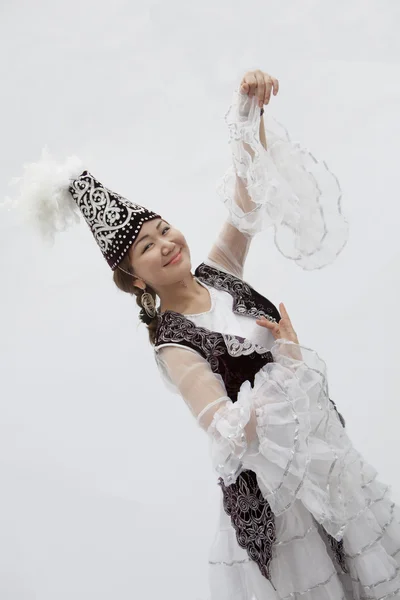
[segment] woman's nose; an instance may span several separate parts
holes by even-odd
[[[163,255],[167,255],[168,254],[174,249],[175,245],[175,243],[171,241],[165,240],[163,244],[162,251]]]

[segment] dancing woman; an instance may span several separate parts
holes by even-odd
[[[211,600],[323,600],[400,598],[400,512],[388,495],[388,488],[377,480],[375,470],[362,459],[346,433],[345,423],[329,395],[325,363],[315,351],[300,344],[283,302],[279,307],[243,279],[243,270],[252,237],[271,228],[278,251],[304,269],[311,270],[331,264],[346,245],[349,227],[341,211],[340,185],[325,163],[317,160],[308,150],[292,142],[287,131],[262,109],[279,90],[279,80],[260,70],[246,72],[234,95],[225,119],[229,128],[232,163],[217,189],[229,215],[201,263],[192,271],[190,251],[183,233],[158,213],[125,199],[102,185],[77,159],[70,159],[61,167],[45,154],[38,163],[26,166],[18,204],[48,238],[83,216],[112,271],[115,284],[123,291],[137,296],[141,319],[147,326],[158,369],[168,389],[178,393],[210,440],[212,463],[221,489],[220,520],[209,558]]]

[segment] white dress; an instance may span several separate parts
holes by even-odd
[[[329,399],[326,365],[314,350],[283,340],[274,340],[270,331],[257,325],[254,318],[233,313],[231,294],[198,281],[210,291],[212,309],[200,314],[184,315],[198,326],[230,336],[236,335],[271,351],[274,361],[265,365],[256,373],[253,387],[245,380],[234,404],[228,396],[221,376],[213,372],[208,362],[195,350],[172,343],[155,348],[156,363],[167,387],[182,396],[199,424],[209,435],[213,467],[226,485],[235,482],[240,470],[249,469],[256,473],[258,485],[275,516],[276,539],[270,566],[270,580],[263,576],[257,565],[238,544],[235,531],[221,501],[220,522],[209,556],[210,600],[383,600],[400,597],[400,510],[389,497],[389,488],[378,481],[376,472],[355,449]],[[234,167],[227,172],[220,191],[230,215],[205,262],[242,278],[244,262],[252,235],[272,225],[278,249],[305,269],[320,268],[331,262],[344,247],[347,239],[347,224],[341,212],[339,184],[324,164],[319,176],[321,164],[288,138],[276,137],[267,125],[267,142],[273,141],[267,152],[261,147],[257,135],[259,123],[257,104],[236,93],[227,120],[230,127]],[[327,540],[325,532],[343,545],[348,573],[342,571]],[[325,193],[322,183],[325,175],[330,182]],[[317,168],[306,167],[309,159]]]

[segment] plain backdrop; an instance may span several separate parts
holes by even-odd
[[[13,196],[9,181],[22,173],[23,164],[38,159],[45,144],[58,160],[76,153],[107,187],[160,213],[184,232],[191,249],[193,270],[205,257],[226,215],[215,188],[231,162],[225,116],[234,90],[247,70],[259,68],[280,79],[280,92],[267,109],[288,128],[290,135],[325,160],[343,187],[343,211],[350,224],[350,242],[332,266],[307,273],[281,256],[274,246],[270,230],[257,235],[248,256],[244,279],[275,303],[285,302],[301,342],[317,351],[327,363],[331,396],[345,417],[355,445],[379,471],[381,480],[392,485],[394,500],[400,501],[399,452],[399,371],[400,235],[399,231],[400,37],[400,3],[396,0],[284,0],[122,1],[70,0],[66,2],[1,0],[0,5],[0,176],[0,197]],[[85,223],[61,234],[50,249],[20,225],[15,213],[0,213],[0,397],[0,600],[113,600],[173,598],[177,600],[207,600],[207,555],[215,530],[221,495],[210,464],[207,440],[180,398],[166,391],[157,372],[145,325],[139,325],[136,301],[113,286],[111,272]]]

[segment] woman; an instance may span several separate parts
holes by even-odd
[[[286,599],[323,600],[400,598],[400,515],[385,486],[377,481],[374,469],[365,463],[348,438],[343,421],[329,395],[325,364],[315,351],[300,345],[284,305],[276,306],[243,280],[243,267],[253,234],[273,226],[277,248],[304,269],[320,268],[332,262],[346,244],[348,229],[340,207],[340,189],[334,176],[306,150],[292,143],[280,126],[268,119],[266,138],[261,107],[278,93],[278,80],[259,70],[246,72],[226,116],[230,132],[233,163],[218,189],[230,215],[205,260],[192,272],[189,247],[182,233],[158,214],[125,199],[104,187],[73,158],[60,168],[45,155],[38,164],[29,166],[21,183],[20,207],[24,207],[46,237],[67,226],[82,213],[113,273],[115,284],[124,291],[137,296],[141,319],[147,324],[158,367],[167,387],[181,395],[210,440],[212,460],[222,492],[220,523],[210,554],[210,584],[212,600],[279,600]]]

